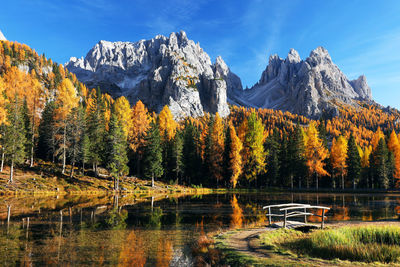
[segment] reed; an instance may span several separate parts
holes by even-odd
[[[294,230],[278,230],[273,234],[264,236],[262,241],[265,246],[277,250],[286,249],[296,253],[329,260],[336,259],[372,263],[370,262],[393,263],[400,262],[400,227],[396,226],[349,226],[322,230],[318,230],[305,234],[300,234]]]

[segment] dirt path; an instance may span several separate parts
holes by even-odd
[[[229,237],[227,241],[230,247],[237,251],[256,257],[262,257],[260,258],[266,257],[266,253],[261,249],[259,248],[258,243],[259,236],[262,232],[276,230],[273,228],[268,228],[264,227],[262,228],[250,229],[241,231]]]
[[[263,228],[258,228],[246,229],[239,231],[227,237],[226,242],[230,248],[247,255],[253,257],[260,259],[270,259],[274,258],[274,255],[270,253],[272,252],[262,248],[259,237],[261,234],[267,231],[273,231],[278,228],[261,227]],[[348,266],[348,262],[335,263],[320,259],[302,258],[304,259],[298,258],[287,258],[287,264],[291,266],[296,266],[296,262],[300,265],[309,264],[315,266]],[[338,222],[330,224],[327,225],[341,226],[350,225],[395,225],[399,226],[400,224],[398,221],[381,221],[379,222]],[[362,265],[362,263],[352,263],[352,265]]]

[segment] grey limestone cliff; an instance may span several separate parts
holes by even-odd
[[[317,117],[323,112],[329,112],[333,115],[337,114],[337,106],[342,103],[352,105],[357,105],[355,100],[370,101],[372,100],[371,90],[364,75],[360,76],[357,80],[350,81],[333,62],[327,50],[322,47],[318,47],[310,53],[309,57],[302,61],[296,50],[291,49],[285,60],[275,55],[270,56],[268,65],[262,74],[258,83],[248,90],[241,91],[237,90],[234,96],[229,95],[227,96],[242,105],[260,108],[267,108],[278,109],[311,117]]]
[[[221,58],[216,59],[216,64],[212,64],[209,56],[199,45],[188,39],[185,32],[181,31],[180,33],[171,33],[169,37],[159,35],[150,40],[141,40],[137,42],[115,42],[101,41],[88,52],[85,58],[72,58],[65,65],[71,72],[75,73],[79,80],[91,87],[98,87],[115,97],[126,96],[133,105],[139,99],[146,104],[149,108],[158,112],[162,109],[164,105],[168,105],[176,119],[180,119],[186,116],[200,116],[207,112],[213,113],[218,112],[223,118],[229,114],[229,108],[227,102],[227,92],[233,83],[240,83],[240,79],[231,73]],[[232,82],[227,78],[232,77]]]

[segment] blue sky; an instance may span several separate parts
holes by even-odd
[[[322,45],[328,49],[333,60],[351,80],[365,73],[375,100],[381,104],[400,108],[400,1],[395,0],[375,1],[349,0],[345,1],[333,0],[249,0],[245,1],[223,0],[208,1],[204,0],[123,0],[119,1],[103,0],[13,0],[2,3],[0,13],[0,29],[9,40],[16,40],[29,45],[33,48],[60,63],[65,63],[71,56],[82,57],[100,40],[119,41],[134,41],[151,38],[158,34],[168,35],[174,31],[185,30],[189,38],[200,44],[214,62],[216,56],[221,55],[234,72],[240,76],[244,86],[252,86],[260,77],[268,62],[269,55],[275,53],[285,58],[290,48],[295,48],[303,59],[307,57],[312,49]]]

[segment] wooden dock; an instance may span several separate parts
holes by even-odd
[[[263,210],[268,209],[268,213],[265,215],[268,217],[270,226],[273,226],[272,221],[272,217],[276,217],[284,219],[282,222],[273,223],[278,227],[289,228],[293,229],[294,228],[308,226],[313,227],[315,226],[307,223],[307,216],[312,216],[321,217],[321,228],[324,228],[324,223],[326,218],[325,213],[331,209],[329,207],[319,206],[313,206],[309,204],[293,203],[288,203],[284,204],[263,206]],[[292,217],[304,217],[304,223],[296,221],[290,221],[287,219]],[[317,214],[310,212],[314,210],[322,210],[322,215]],[[272,210],[279,210],[279,212],[273,213]]]

